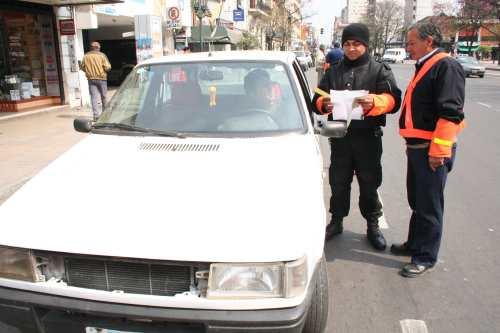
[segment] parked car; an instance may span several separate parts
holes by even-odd
[[[479,61],[473,57],[469,56],[459,56],[458,55],[457,60],[462,66],[466,75],[466,77],[473,76],[478,76],[483,79],[485,72],[485,67],[480,65]]]
[[[308,70],[310,67],[310,61],[305,52],[306,51],[294,51],[294,53],[298,62],[300,66],[303,70],[304,72]]]
[[[136,66],[115,94],[99,120],[75,119],[75,130],[89,134],[29,181],[0,207],[0,323],[31,332],[101,332],[106,329],[127,332],[292,332],[319,333],[324,331],[328,313],[328,281],[325,257],[323,253],[326,213],[323,197],[323,163],[316,134],[338,137],[345,134],[345,123],[326,122],[316,129],[310,119],[310,94],[308,84],[293,53],[244,51],[199,53],[153,59]]]
[[[407,58],[406,54],[406,50],[403,48],[392,48],[385,50],[384,54],[382,57],[382,61],[387,62],[396,63],[398,62],[403,63],[406,58]]]

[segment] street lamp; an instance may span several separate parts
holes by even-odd
[[[202,20],[204,16],[207,16],[208,12],[209,12],[207,4],[207,0],[194,0],[193,4],[193,8],[195,12],[195,15],[198,17],[199,21],[199,32],[200,52],[204,51],[203,50],[203,46],[202,27],[203,27]]]

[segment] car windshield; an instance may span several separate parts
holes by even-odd
[[[295,52],[295,55],[298,57],[305,57],[306,56],[304,52],[298,51],[299,52]]]
[[[384,55],[395,55],[396,53],[396,51],[394,51],[390,50],[391,51],[387,50],[389,51],[386,51]]]
[[[171,133],[180,132],[184,135],[213,135],[217,136],[230,135],[237,136],[254,135],[263,136],[286,132],[304,132],[306,128],[304,113],[290,79],[290,74],[282,63],[274,62],[243,62],[199,62],[145,65],[135,68],[113,97],[96,124],[97,128],[116,127],[109,124],[127,125],[118,128],[138,128]]]
[[[471,57],[460,57],[459,56],[458,61],[462,63],[475,64],[479,64],[479,63],[475,58]]]

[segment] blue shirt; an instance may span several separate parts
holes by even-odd
[[[339,61],[343,58],[344,54],[343,50],[340,48],[334,48],[330,50],[330,52],[326,55],[325,60],[325,62],[331,64],[335,63]]]

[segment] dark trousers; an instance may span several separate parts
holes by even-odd
[[[355,173],[360,187],[359,206],[362,216],[368,220],[375,220],[382,216],[382,205],[379,199],[377,190],[380,186],[382,182],[382,169],[381,165],[382,147],[382,130],[377,128],[375,129],[360,129],[349,131],[345,138],[330,139],[331,151],[331,163],[329,171],[329,178],[332,194],[330,201],[330,211],[333,218],[342,218],[348,215],[350,207],[351,184]]]
[[[409,226],[409,230],[407,243],[408,247],[414,251],[412,258],[412,263],[430,266],[434,265],[437,261],[441,239],[443,226],[444,198],[444,192],[447,176],[447,174],[452,170],[456,149],[454,145],[452,152],[452,157],[445,160],[445,164],[434,171],[430,168],[429,163],[428,148],[412,149],[407,149],[408,164],[407,169],[407,192],[408,200],[412,213]]]

